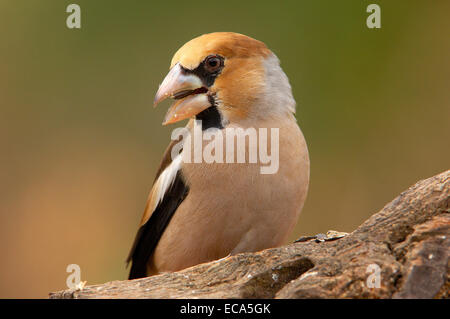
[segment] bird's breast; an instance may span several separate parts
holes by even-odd
[[[246,137],[247,144],[242,146],[244,154],[240,154],[235,143],[233,156],[231,156],[231,138],[227,141],[225,135],[222,141],[222,151],[216,150],[210,144],[214,138],[219,138],[219,131],[226,135],[225,128],[211,133],[208,139],[201,140],[201,149],[206,152],[200,161],[194,159],[195,145],[184,145],[181,171],[185,181],[189,187],[189,193],[178,209],[160,240],[151,263],[153,271],[174,271],[203,262],[220,258],[232,253],[255,251],[281,245],[295,225],[305,199],[309,180],[309,161],[307,147],[302,134],[295,121],[293,121],[282,126],[276,125],[259,126],[256,130],[256,144],[251,144],[252,135]],[[261,168],[273,164],[269,161],[277,161],[277,170],[270,174],[261,172]],[[216,155],[215,151],[220,152],[223,160],[213,161],[207,155]],[[271,128],[278,128],[277,140],[272,140],[270,134]],[[266,128],[267,137],[261,136],[259,128]],[[268,145],[259,142],[264,139],[268,140]],[[239,155],[243,158],[245,162],[239,162]],[[256,151],[256,160],[251,156]],[[277,153],[277,159],[271,152]]]

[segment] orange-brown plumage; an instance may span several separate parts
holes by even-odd
[[[281,245],[292,230],[305,201],[309,180],[309,159],[306,143],[294,117],[295,105],[288,79],[280,67],[278,59],[262,42],[243,35],[229,32],[218,32],[204,35],[189,41],[176,52],[172,60],[170,70],[156,94],[155,105],[168,97],[176,99],[166,116],[165,125],[190,118],[187,128],[192,136],[194,119],[201,120],[211,128],[223,132],[227,129],[279,129],[279,168],[273,174],[261,174],[260,163],[196,163],[186,161],[188,154],[186,145],[174,159],[171,150],[178,142],[172,142],[165,153],[152,188],[136,239],[129,257],[133,263],[129,278],[136,278],[168,271],[175,271],[197,264],[245,251],[253,251]],[[250,145],[245,145],[246,159],[249,152],[254,151]]]
[[[174,55],[171,62],[171,67],[178,63],[189,69],[195,69],[209,54],[219,54],[228,59],[236,58],[243,59],[255,57],[267,57],[271,52],[264,43],[244,35],[230,32],[214,32],[216,33],[205,34],[193,39],[182,46]]]

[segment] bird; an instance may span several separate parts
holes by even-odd
[[[168,74],[159,86],[154,101],[155,106],[167,99],[175,100],[164,118],[163,126],[188,119],[184,128],[190,135],[183,141],[182,137],[171,141],[164,154],[151,189],[138,230],[127,260],[131,264],[129,280],[170,272],[174,272],[207,262],[246,252],[255,252],[284,245],[296,224],[307,197],[310,175],[310,162],[307,144],[295,117],[296,105],[288,78],[282,69],[278,58],[263,42],[242,34],[231,32],[214,32],[199,36],[185,43],[172,58]],[[193,149],[192,137],[199,121],[201,125],[201,132],[225,133],[233,129],[248,132],[252,129],[257,132],[276,129],[278,138],[268,142],[278,146],[278,166],[271,172],[262,173],[262,161],[249,161],[250,154],[261,145],[244,144],[244,162],[236,160],[238,153],[230,156],[234,161],[217,161],[213,162],[189,160]],[[235,142],[226,140],[225,147]],[[249,136],[244,136],[244,141],[250,140]]]

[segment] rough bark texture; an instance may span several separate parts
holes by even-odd
[[[404,192],[346,237],[332,241],[318,242],[312,240],[254,253],[245,253],[189,268],[182,271],[129,281],[115,281],[100,285],[88,286],[80,290],[67,290],[49,294],[51,298],[448,298],[450,289],[449,272],[450,229],[450,170],[419,182]],[[377,288],[377,270],[379,270],[379,288]]]

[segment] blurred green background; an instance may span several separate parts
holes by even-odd
[[[122,1],[0,0],[0,255],[0,297],[46,298],[49,291],[66,289],[66,265],[75,263],[81,266],[81,279],[93,284],[126,279],[125,259],[134,237],[159,162],[174,126],[162,127],[161,123],[169,102],[153,110],[152,101],[158,85],[167,72],[172,55],[182,44],[199,35],[215,31],[232,31],[249,35],[266,43],[278,56],[291,82],[297,103],[297,117],[308,143],[311,160],[311,180],[309,196],[298,224],[290,239],[330,230],[351,231],[414,182],[450,168],[450,37],[450,1],[334,1],[227,1],[223,2],[167,1]],[[82,30],[66,28],[66,6],[71,3],[80,4],[82,12]],[[381,29],[368,29],[366,8],[372,2],[381,6]]]

